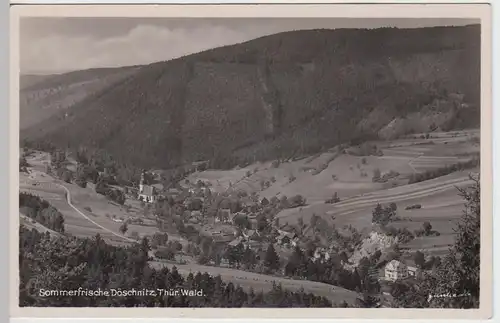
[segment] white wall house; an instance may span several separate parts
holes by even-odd
[[[405,279],[408,277],[408,267],[403,263],[397,260],[391,260],[385,267],[385,279],[390,281],[394,281],[398,280]]]

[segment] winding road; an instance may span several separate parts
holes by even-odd
[[[71,208],[79,215],[100,229],[117,237],[128,242],[132,242],[136,243],[137,241],[133,239],[127,237],[113,231],[103,226],[87,216],[74,205],[72,204],[71,199],[71,193],[69,189],[63,185],[59,183],[49,175],[45,173],[38,171],[34,171],[36,172],[30,171],[30,177],[33,181],[37,177],[37,173],[42,173],[45,179],[52,178],[52,181],[46,181],[38,182],[38,185],[48,184],[50,185],[52,184],[63,189],[65,192],[66,201]],[[28,191],[32,191],[29,188]]]
[[[124,236],[117,233],[97,223],[87,216],[72,204],[71,199],[71,194],[69,190],[63,185],[58,183],[54,183],[55,185],[60,187],[64,189],[66,193],[66,200],[69,206],[75,210],[76,212],[87,220],[95,225],[101,229],[115,236],[125,240],[129,242],[133,242],[136,243],[137,241]]]

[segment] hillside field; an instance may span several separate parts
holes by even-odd
[[[354,304],[358,295],[357,293],[340,287],[322,283],[304,280],[293,280],[280,277],[276,277],[254,273],[228,268],[205,266],[193,264],[186,265],[170,264],[159,262],[150,262],[154,268],[161,268],[165,266],[172,268],[174,265],[182,275],[199,272],[204,273],[206,272],[213,276],[220,275],[223,281],[230,282],[247,290],[253,288],[255,292],[262,291],[269,291],[272,287],[272,282],[280,283],[284,289],[295,291],[302,289],[307,293],[312,293],[316,295],[326,297],[333,302],[338,303],[345,301],[349,304]]]

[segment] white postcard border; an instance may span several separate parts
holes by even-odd
[[[59,5],[15,6],[11,7],[10,116],[10,222],[10,256],[9,260],[10,278],[10,301],[11,317],[119,317],[123,318],[130,317],[152,318],[156,317],[201,318],[291,318],[316,319],[320,318],[383,319],[489,319],[492,314],[492,246],[493,211],[492,206],[492,98],[491,13],[489,5],[469,4],[422,4],[318,5],[302,5],[277,4],[273,5],[96,5]],[[19,176],[17,169],[19,134],[19,18],[28,16],[45,17],[63,16],[72,17],[218,17],[295,17],[390,18],[474,18],[481,19],[482,28],[481,43],[482,48],[481,67],[481,182],[482,189],[481,244],[481,258],[480,309],[472,310],[418,309],[321,309],[292,308],[280,309],[246,308],[242,309],[180,308],[78,308],[18,308],[18,235],[17,198],[19,187]]]

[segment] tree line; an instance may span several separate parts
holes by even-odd
[[[450,165],[433,170],[429,170],[421,173],[415,173],[410,176],[409,180],[409,184],[416,183],[432,179],[450,174],[455,172],[469,169],[477,167],[480,163],[480,159],[476,157],[466,162],[461,162]]]
[[[278,284],[274,284],[268,292],[252,290],[246,291],[240,286],[225,282],[218,276],[214,277],[206,273],[192,273],[185,277],[181,276],[175,267],[155,269],[148,266],[150,245],[147,239],[128,247],[110,246],[98,235],[91,239],[84,239],[72,237],[54,238],[47,234],[21,227],[19,239],[20,255],[19,259],[20,277],[20,306],[51,307],[228,307],[327,307],[338,306],[327,299],[302,291],[292,292],[284,289]],[[80,287],[86,289],[120,289],[125,290],[149,288],[170,290],[179,289],[195,289],[204,291],[201,297],[189,297],[181,295],[165,297],[160,295],[146,297],[142,296],[114,297],[66,297],[62,296],[46,297],[39,296],[38,292],[41,288],[48,290],[76,290]]]
[[[19,202],[20,212],[35,221],[52,230],[57,232],[64,233],[64,218],[62,214],[54,207],[44,200],[37,196],[28,193],[20,192],[19,195]]]

